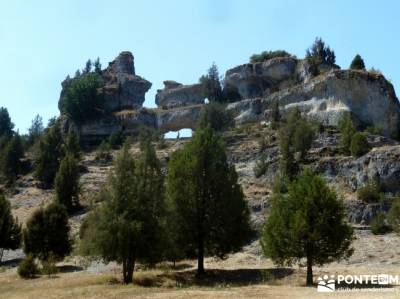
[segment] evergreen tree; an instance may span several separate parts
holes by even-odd
[[[65,208],[61,205],[56,203],[52,203],[46,207],[36,210],[26,223],[26,227],[23,231],[24,252],[38,258],[43,261],[48,260],[49,257],[52,256],[60,260],[62,259],[71,252],[71,241],[69,237],[70,228],[68,222],[68,215]]]
[[[306,58],[311,60],[318,64],[320,63],[324,63],[332,65],[335,64],[335,59],[336,59],[334,51],[330,49],[330,47],[325,45],[325,43],[321,38],[317,37],[314,42],[312,46],[306,51]]]
[[[82,239],[81,250],[83,254],[102,257],[104,261],[115,261],[123,265],[123,281],[131,284],[136,261],[153,264],[162,258],[162,242],[163,238],[162,223],[162,217],[164,213],[164,189],[160,163],[151,144],[147,143],[144,147],[139,161],[135,162],[129,151],[126,143],[116,159],[115,167],[108,179],[108,182],[101,192],[100,197],[102,204],[91,212],[82,227],[80,234]]]
[[[365,66],[364,61],[360,55],[358,53],[353,59],[350,66],[350,69],[359,70],[365,70]]]
[[[81,72],[78,68],[78,70],[76,70],[74,78],[79,78],[81,76]]]
[[[176,242],[181,248],[187,257],[197,257],[198,261],[197,273],[200,275],[204,273],[204,257],[208,255],[222,257],[226,254],[240,249],[248,239],[251,231],[249,224],[249,211],[240,186],[237,181],[237,176],[234,166],[228,164],[224,145],[221,140],[212,129],[209,124],[206,128],[200,127],[196,132],[194,136],[184,147],[173,154],[169,163],[169,167],[167,183],[167,194],[170,202],[169,206],[173,207],[174,218],[177,224],[176,226],[178,239]]]
[[[199,80],[203,87],[203,91],[206,98],[211,102],[215,101],[216,102],[224,102],[221,84],[218,69],[214,62],[211,67],[209,69],[207,75],[203,76]]]
[[[20,159],[24,156],[23,148],[20,136],[16,133],[6,144],[1,152],[0,163],[0,169],[1,173],[5,180],[9,183],[14,182],[21,171],[21,163]]]
[[[86,121],[94,118],[102,114],[104,109],[104,98],[98,93],[98,89],[102,87],[104,84],[102,77],[96,73],[88,73],[83,76],[77,77],[72,80],[66,86],[59,103],[59,107],[62,112],[69,116],[72,120],[78,124],[81,124]]]
[[[353,135],[357,132],[355,127],[354,126],[351,116],[347,114],[347,115],[343,116],[339,121],[339,128],[341,135],[341,144],[343,151],[347,154],[349,154],[351,149],[351,144],[353,137]]]
[[[81,156],[80,149],[80,143],[79,136],[74,132],[69,132],[66,139],[65,150],[66,148],[66,153],[72,155],[75,159],[79,160]]]
[[[92,68],[92,62],[90,59],[86,62],[85,67],[82,72],[83,74],[87,74],[91,72]]]
[[[12,131],[14,127],[14,125],[11,121],[7,108],[1,107],[0,108],[0,137],[3,136],[11,136],[13,132]]]
[[[345,222],[345,212],[343,204],[337,197],[336,193],[326,185],[323,179],[307,168],[295,181],[291,183],[287,194],[273,193],[272,206],[261,235],[261,244],[265,255],[271,258],[278,265],[290,265],[305,258],[307,266],[307,285],[311,285],[313,281],[312,267],[349,257],[353,251],[350,247],[353,238],[352,227]]]
[[[101,59],[97,58],[94,63],[94,71],[99,74],[101,73],[101,65],[100,60]]]
[[[230,128],[234,125],[234,121],[233,117],[231,113],[225,109],[227,106],[218,102],[211,102],[203,107],[199,120],[199,126],[205,126],[209,123],[214,131],[224,131]]]
[[[289,114],[285,122],[281,126],[279,132],[279,147],[281,155],[281,170],[285,176],[286,176],[291,180],[296,176],[298,169],[295,154],[298,153],[298,160],[302,161],[308,151],[311,147],[315,134],[314,130],[310,123],[305,119],[301,117],[301,113],[298,109],[294,109]]]
[[[56,198],[57,202],[65,206],[68,212],[71,212],[73,208],[79,207],[79,196],[78,198],[79,190],[79,168],[78,163],[75,157],[71,154],[67,154],[61,162],[60,167],[56,175],[55,180],[55,186]]]
[[[42,135],[44,130],[42,117],[40,115],[36,115],[34,119],[32,121],[31,126],[28,130],[28,143],[29,145],[33,145]]]
[[[62,143],[62,139],[59,124],[57,123],[48,129],[40,140],[37,152],[35,153],[34,162],[35,171],[34,174],[37,179],[42,183],[44,187],[48,187],[52,185],[54,181],[55,175],[58,169],[60,161],[64,154]]]
[[[365,134],[358,132],[353,135],[351,142],[350,149],[351,155],[358,158],[359,157],[367,153],[368,153],[371,148]]]
[[[21,232],[21,227],[18,223],[18,220],[13,218],[11,211],[11,207],[9,202],[4,195],[0,194],[0,264],[1,264],[3,253],[5,249],[10,250],[14,250],[20,247]]]
[[[278,101],[274,101],[272,104],[271,111],[271,116],[270,114],[271,121],[271,125],[274,130],[278,129],[280,121],[281,121],[281,115],[279,107],[279,105]]]

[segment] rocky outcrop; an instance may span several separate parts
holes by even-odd
[[[239,94],[245,99],[264,96],[278,90],[280,83],[281,83],[290,79],[294,76],[296,68],[297,60],[291,57],[283,57],[281,58],[276,58],[265,61],[264,62],[244,64],[231,69],[226,72],[224,84],[226,88],[236,89]]]
[[[279,90],[302,83],[306,83],[318,74],[325,73],[333,69],[339,69],[337,65],[320,64],[316,65],[307,60],[301,60],[291,57],[280,57],[273,58],[263,62],[244,64],[228,70],[225,75],[224,86],[225,89],[236,90],[244,100],[245,99],[260,97],[265,97]]]
[[[145,93],[150,89],[152,84],[150,82],[135,74],[134,61],[133,55],[129,52],[123,52],[101,73],[106,85],[99,92],[104,94],[104,97],[107,111],[110,112],[119,111],[125,109],[137,109],[142,107],[145,97]]]
[[[342,114],[350,113],[358,126],[372,126],[378,128],[384,135],[389,136],[400,128],[400,106],[392,85],[382,75],[363,71],[345,70],[332,70],[310,80],[306,83],[287,88],[265,97],[245,100],[230,104],[227,109],[233,111],[236,117],[236,123],[241,123],[264,120],[268,121],[271,104],[276,101],[282,108],[283,113],[297,107],[307,116],[319,120],[325,125],[336,126]]]
[[[121,111],[100,119],[88,122],[84,124],[80,127],[80,132],[88,144],[97,144],[112,134],[123,131],[126,135],[137,135],[141,127],[145,126],[160,130],[161,132],[176,131],[185,128],[195,129],[202,109],[202,105],[197,105],[193,106],[190,106],[167,110],[143,108],[135,110],[131,110]],[[63,127],[69,127],[71,130],[71,124],[66,123]]]
[[[184,85],[175,81],[167,80],[169,81],[164,81],[164,89],[157,90],[157,93],[155,99],[156,104],[160,107],[167,108],[173,108],[181,106],[185,106],[199,104],[204,104],[205,97],[204,94],[203,89],[201,84]]]
[[[106,114],[125,109],[137,109],[141,107],[145,99],[145,93],[150,89],[152,84],[143,78],[135,74],[134,62],[134,58],[131,52],[121,52],[115,60],[109,63],[109,66],[104,70],[99,73],[104,82],[104,86],[98,90],[99,95],[104,97],[104,108]],[[62,90],[60,96],[59,107],[61,111],[60,103],[70,82],[76,78],[68,79],[62,82]]]

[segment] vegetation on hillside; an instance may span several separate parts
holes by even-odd
[[[349,257],[352,253],[351,243],[353,238],[352,228],[345,220],[345,213],[343,204],[334,191],[328,187],[324,180],[307,168],[300,174],[296,180],[289,184],[287,193],[274,192],[272,199],[272,206],[261,236],[261,242],[265,255],[269,257],[278,265],[290,265],[305,258],[307,267],[307,285],[313,285],[313,266],[327,263]]]
[[[60,100],[59,106],[61,111],[67,115],[78,124],[81,124],[86,121],[95,118],[104,113],[104,99],[98,91],[99,88],[103,87],[104,83],[102,78],[97,72],[85,72],[84,74],[76,76],[75,78],[65,81],[64,89],[64,93]]]
[[[363,70],[367,69],[365,67],[364,61],[360,55],[358,53],[353,59],[350,65],[350,69],[357,70]]]
[[[11,213],[11,206],[9,202],[4,195],[0,194],[0,263],[1,265],[4,250],[14,250],[19,248],[21,239],[21,227],[17,219],[14,218]]]
[[[283,50],[276,50],[274,51],[264,51],[259,54],[253,54],[250,58],[250,63],[254,63],[266,61],[273,58],[282,57],[296,57],[291,54]]]
[[[307,59],[317,64],[324,63],[328,64],[329,65],[334,65],[336,60],[336,57],[334,51],[330,49],[320,37],[317,37],[314,42],[310,48],[306,50],[306,59]]]
[[[162,218],[164,214],[164,185],[159,162],[151,145],[147,143],[138,162],[130,155],[127,143],[116,158],[114,171],[110,174],[107,184],[100,193],[101,205],[90,213],[81,229],[81,252],[86,255],[98,256],[107,261],[115,261],[122,264],[123,279],[125,283],[132,283],[136,262],[153,264],[162,258],[162,243],[163,237]]]

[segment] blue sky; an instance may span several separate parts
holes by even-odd
[[[38,0],[34,1],[10,0],[0,0],[0,105],[8,108],[13,121],[21,132],[25,132],[34,116],[39,113],[45,120],[58,114],[57,104],[60,90],[60,82],[69,74],[73,74],[77,68],[82,68],[87,59],[99,57],[104,67],[121,51],[128,50],[134,54],[136,72],[153,83],[152,89],[146,94],[145,106],[154,107],[154,96],[157,89],[162,88],[162,80],[171,79],[184,83],[195,83],[214,60],[222,73],[234,66],[247,62],[250,55],[265,50],[284,49],[300,57],[304,57],[305,49],[310,46],[316,36],[321,36],[335,51],[338,64],[343,68],[347,68],[355,54],[360,53],[364,59],[368,68],[372,67],[380,69],[399,92],[400,82],[399,66],[400,42],[398,35],[400,27],[400,1],[342,0],[331,1],[213,0],[126,1],[122,0],[105,1],[97,0]]]

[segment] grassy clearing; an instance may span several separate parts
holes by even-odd
[[[73,299],[90,298],[102,299],[109,298],[204,298],[353,298],[398,298],[400,289],[396,288],[389,292],[343,293],[324,294],[318,293],[314,287],[310,288],[302,286],[305,275],[304,271],[295,271],[291,269],[282,269],[209,269],[204,279],[198,279],[193,269],[177,271],[161,269],[140,271],[135,274],[135,283],[130,285],[122,285],[119,275],[105,274],[93,274],[82,271],[78,272],[60,273],[54,278],[49,278],[45,276],[30,280],[22,280],[15,273],[8,271],[0,275],[0,298],[14,299],[18,298],[35,299],[50,299],[69,298]]]

